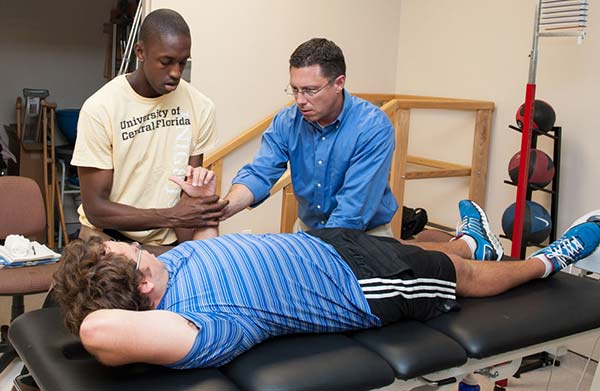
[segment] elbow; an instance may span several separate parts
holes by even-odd
[[[100,214],[95,211],[94,208],[92,208],[86,205],[85,202],[82,202],[83,211],[84,211],[86,219],[94,226],[100,228],[104,228],[103,226],[103,222]]]
[[[107,217],[111,216],[111,211],[109,206],[110,202],[107,196],[98,197],[85,194],[82,192],[81,204],[87,220],[96,227],[101,228],[113,228],[106,226],[107,222]]]
[[[105,225],[106,223],[105,218],[102,217],[107,215],[103,213],[97,207],[93,207],[83,201],[82,204],[86,219],[94,226],[100,228],[109,228]]]
[[[114,366],[122,364],[114,359],[115,357],[110,350],[111,327],[110,320],[102,314],[102,310],[89,314],[83,321],[80,327],[79,334],[80,339],[85,349],[101,363],[108,366]]]
[[[101,338],[102,330],[101,322],[99,322],[96,315],[95,317],[93,312],[85,318],[82,322],[79,331],[79,336],[82,342],[88,351],[93,350],[98,346]]]
[[[92,214],[90,214],[86,213],[86,217],[89,222],[95,227],[102,229],[102,228],[106,228],[103,223],[101,219],[99,219],[95,216]]]

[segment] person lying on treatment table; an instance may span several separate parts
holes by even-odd
[[[255,235],[234,234],[218,237],[216,228],[208,227],[197,230],[194,235],[195,241],[186,242],[157,257],[135,245],[92,238],[86,241],[73,241],[64,249],[61,265],[55,276],[55,294],[66,315],[66,326],[80,337],[85,348],[101,362],[108,365],[142,362],[181,368],[221,366],[269,337],[293,333],[323,333],[379,327],[403,319],[426,320],[456,308],[455,296],[480,297],[496,295],[533,279],[544,278],[591,254],[600,245],[600,215],[567,230],[560,239],[523,261],[487,261],[467,260],[475,253],[464,239],[436,245],[443,251],[429,251],[388,238],[371,236],[359,231],[345,228],[329,228],[291,234],[273,234]],[[463,220],[462,235],[470,237],[475,247],[488,246],[493,235],[489,230],[485,214],[475,203],[465,200],[460,203]],[[178,179],[178,184],[192,197],[214,194],[214,178],[207,186],[195,187]]]

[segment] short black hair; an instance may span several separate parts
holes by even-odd
[[[322,75],[328,79],[333,80],[339,76],[346,74],[346,68],[344,56],[341,49],[332,41],[322,38],[313,38],[297,47],[290,57],[289,61],[290,67],[301,68],[316,65],[320,65]]]
[[[189,27],[183,17],[176,11],[169,9],[158,9],[151,12],[145,17],[140,29],[139,40],[142,42],[149,42],[162,36],[173,35],[184,36],[190,39],[190,32]]]

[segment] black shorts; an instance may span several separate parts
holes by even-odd
[[[446,254],[435,251],[427,251],[415,246],[405,245],[392,238],[370,236],[361,231],[342,228],[331,228],[307,231],[307,233],[320,239],[333,246],[340,255],[348,264],[357,278],[373,314],[377,315],[385,325],[407,318],[423,321],[459,308],[455,300],[456,276],[454,265]]]

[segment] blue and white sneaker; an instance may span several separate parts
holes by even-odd
[[[557,240],[552,243],[548,246],[537,251],[529,257],[532,258],[543,254],[552,264],[552,273],[555,273],[578,261],[587,257],[597,250],[600,245],[600,216],[592,216],[586,221],[570,228]]]
[[[504,251],[499,239],[491,232],[488,220],[486,215],[482,208],[474,202],[470,200],[463,200],[459,202],[459,210],[461,221],[457,231],[457,239],[465,235],[470,237],[475,241],[476,247],[473,252],[473,259],[480,260],[501,260]]]

